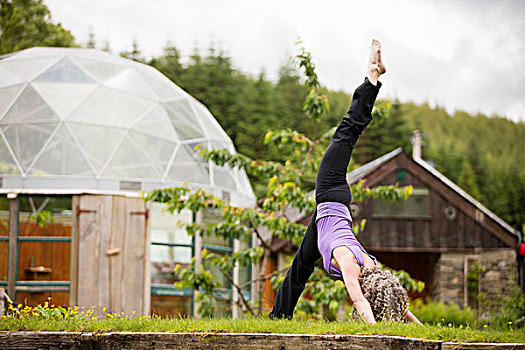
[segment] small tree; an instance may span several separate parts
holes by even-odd
[[[217,266],[238,293],[243,311],[255,315],[261,315],[263,302],[263,284],[259,283],[256,300],[248,300],[241,291],[251,283],[237,284],[230,274],[234,266],[258,264],[258,273],[252,279],[261,282],[276,276],[266,272],[270,255],[270,242],[263,233],[269,231],[274,236],[291,240],[295,245],[300,243],[305,231],[305,226],[292,222],[287,218],[286,213],[292,207],[304,212],[312,212],[315,207],[315,199],[307,193],[314,187],[316,174],[324,151],[335,128],[313,140],[294,130],[268,131],[264,141],[266,145],[273,144],[289,156],[285,163],[255,160],[241,154],[232,154],[225,149],[217,150],[200,149],[199,154],[203,159],[212,161],[219,166],[243,168],[251,178],[266,182],[266,193],[253,208],[236,207],[204,190],[182,187],[152,190],[144,199],[164,203],[167,211],[172,213],[187,209],[197,212],[214,208],[222,214],[223,222],[206,226],[199,223],[185,224],[188,235],[210,235],[241,240],[247,243],[255,236],[256,240],[252,246],[226,255],[220,255],[204,250],[202,254],[202,265],[195,267],[195,257],[188,269],[176,268],[175,272],[179,280],[175,286],[179,288],[190,287],[197,291],[198,313],[206,316],[211,315],[214,302],[214,288],[222,287],[216,277],[203,268],[205,263]],[[305,85],[310,91],[304,103],[303,113],[312,121],[314,130],[328,107],[327,97],[321,93],[320,85],[310,53],[301,48],[295,62],[305,71]],[[319,270],[311,278],[317,283],[309,289],[315,302],[328,305],[329,312],[334,315],[341,300],[345,300],[348,296],[343,284],[332,281]],[[412,187],[384,186],[369,188],[359,183],[350,187],[355,202],[364,201],[370,198],[380,198],[390,201],[404,200],[411,194]],[[387,100],[372,111],[376,122],[388,118],[390,104]],[[406,275],[406,286],[421,289],[421,284],[417,284]],[[310,303],[310,312],[318,312],[318,306]],[[354,227],[357,231],[365,225],[363,220]],[[302,303],[302,309],[306,311],[308,302]],[[274,285],[279,282],[274,277]]]

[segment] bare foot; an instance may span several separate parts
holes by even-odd
[[[381,45],[378,40],[373,39],[372,44],[369,61],[367,72],[367,76],[369,80],[372,84],[377,85],[377,81],[380,75],[385,73],[386,69],[381,60]]]

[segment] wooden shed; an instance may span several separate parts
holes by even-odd
[[[407,201],[393,203],[371,199],[366,202],[351,204],[354,221],[366,219],[365,229],[357,236],[363,246],[380,261],[390,267],[407,271],[414,277],[425,282],[426,286],[422,296],[429,295],[438,300],[476,307],[477,295],[484,293],[491,299],[510,293],[513,286],[519,283],[523,286],[523,256],[517,254],[522,235],[419,157],[413,158],[399,148],[349,173],[347,179],[350,185],[362,181],[369,187],[398,184],[402,186],[413,185],[413,193]],[[310,220],[309,216],[299,220],[305,224]]]
[[[22,191],[12,191],[0,197],[0,257],[0,273],[4,278],[0,283],[17,303],[31,305],[44,304],[51,296],[51,304],[64,306],[95,307],[100,313],[104,307],[109,312],[118,312],[148,314],[150,310],[150,293],[148,211],[142,198],[136,193],[123,194],[37,191]],[[34,213],[47,212],[51,215],[40,219]]]

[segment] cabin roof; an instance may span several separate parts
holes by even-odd
[[[499,217],[471,196],[452,181],[421,158],[413,158],[407,155],[409,159],[426,170],[429,174],[447,186],[497,223],[514,236],[520,237],[520,233]],[[388,162],[401,154],[406,154],[406,152],[400,147],[352,171],[347,174],[347,182],[351,185],[365,178],[369,175]]]

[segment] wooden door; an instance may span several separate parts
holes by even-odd
[[[72,284],[75,285],[72,298],[74,304],[88,308],[94,306],[102,314],[102,308],[106,307],[106,312],[145,313],[149,311],[149,284],[147,280],[148,258],[147,215],[146,205],[142,199],[118,196],[80,195],[74,202],[75,209],[77,214],[76,225],[77,229],[74,238],[74,247],[76,255]]]

